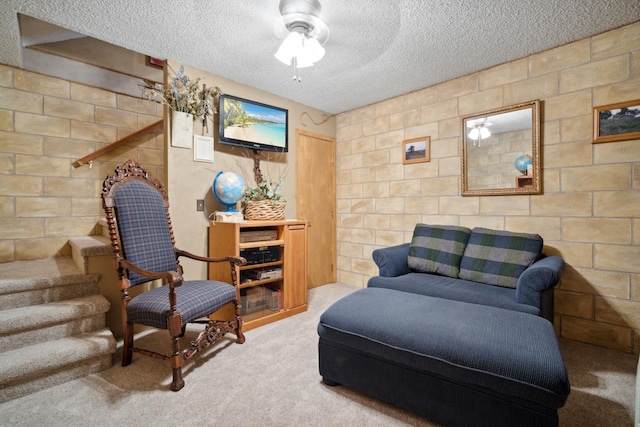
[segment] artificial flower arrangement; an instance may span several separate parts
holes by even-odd
[[[259,169],[259,162],[254,169],[255,179],[255,186],[245,188],[242,200],[245,206],[244,212],[247,219],[254,220],[275,220],[284,219],[285,213],[286,201],[282,194],[282,188],[285,182],[286,168],[280,173],[277,179],[272,179],[267,174],[266,178]]]
[[[243,196],[243,202],[270,200],[274,202],[286,202],[282,195],[282,188],[285,179],[281,178],[276,181],[272,181],[267,179],[264,179],[253,187],[246,189]]]
[[[145,98],[160,102],[168,106],[171,110],[191,114],[194,116],[194,120],[199,119],[206,121],[207,117],[212,117],[217,111],[217,98],[221,94],[221,90],[217,87],[208,88],[204,84],[201,90],[199,86],[200,78],[193,80],[184,73],[184,66],[182,65],[178,73],[170,81],[168,87],[164,87],[163,85],[147,79],[143,79],[143,84],[139,85]]]
[[[258,183],[253,187],[246,189],[243,196],[245,218],[249,220],[280,220],[285,218],[286,201],[282,196],[281,191],[284,181],[280,179],[276,181],[265,179]]]

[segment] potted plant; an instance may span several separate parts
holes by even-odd
[[[272,179],[269,173],[263,174],[260,167],[260,152],[254,149],[253,158],[254,164],[253,173],[255,181],[255,186],[246,188],[243,195],[244,215],[247,220],[281,220],[285,218],[285,213],[286,201],[282,194],[282,188],[285,182],[284,178],[286,175],[286,166],[281,171],[278,167],[278,179]],[[282,153],[278,153],[281,154],[274,159],[276,163],[280,163]],[[247,175],[243,169],[243,174],[247,183]],[[267,153],[267,160],[269,160],[269,153]]]
[[[274,181],[267,178],[262,178],[255,186],[246,189],[243,196],[243,200],[245,207],[244,214],[246,219],[251,220],[280,220],[285,218],[285,213],[286,201],[282,195],[282,187],[284,183],[284,179],[280,178]]]

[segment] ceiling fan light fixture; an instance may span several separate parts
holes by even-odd
[[[300,55],[296,57],[295,56],[296,66],[298,68],[306,68],[310,67],[314,65],[314,62],[309,60],[305,55]]]
[[[491,134],[491,133],[487,127],[483,126],[482,126],[479,131],[480,133],[480,137],[481,139],[485,139],[492,135]]]
[[[287,65],[293,65],[294,71],[294,80],[301,81],[299,69],[312,66],[324,57],[325,50],[322,46],[328,39],[329,29],[319,16],[321,8],[319,0],[281,0],[279,6],[284,25],[289,33],[282,43],[274,56],[280,61]]]
[[[314,63],[319,61],[323,58],[325,53],[325,49],[321,46],[317,39],[313,38],[306,38],[305,36],[303,44],[303,49],[301,53],[304,56],[310,61]]]
[[[486,126],[491,124],[486,124],[483,122],[479,123],[473,124],[473,127],[468,134],[468,137],[474,141],[474,145],[480,146],[480,141],[488,138],[491,134],[490,130]]]
[[[296,32],[290,32],[280,46],[278,50],[274,55],[278,60],[287,65],[291,65],[292,58],[298,55],[302,48],[303,41],[300,33]]]

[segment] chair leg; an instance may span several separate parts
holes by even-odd
[[[172,337],[173,343],[173,353],[171,357],[171,365],[173,376],[173,380],[171,386],[171,391],[179,391],[184,387],[185,383],[182,376],[183,356],[180,350],[180,346],[179,337]]]
[[[123,340],[123,351],[122,366],[126,366],[132,363],[133,349],[134,324],[129,322],[124,323]]]
[[[179,368],[172,368],[173,374],[173,380],[171,386],[171,390],[174,391],[178,391],[182,389],[184,387],[185,383],[182,377],[182,371],[181,367],[177,367]]]
[[[240,315],[240,306],[236,300],[235,305],[235,319],[237,327],[236,326],[235,333],[237,337],[236,342],[236,343],[241,344],[245,342],[245,337],[242,331],[242,319]]]

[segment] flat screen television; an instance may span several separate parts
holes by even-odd
[[[288,110],[225,94],[219,97],[219,139],[220,143],[248,148],[256,150],[262,150],[284,152],[288,152]]]

